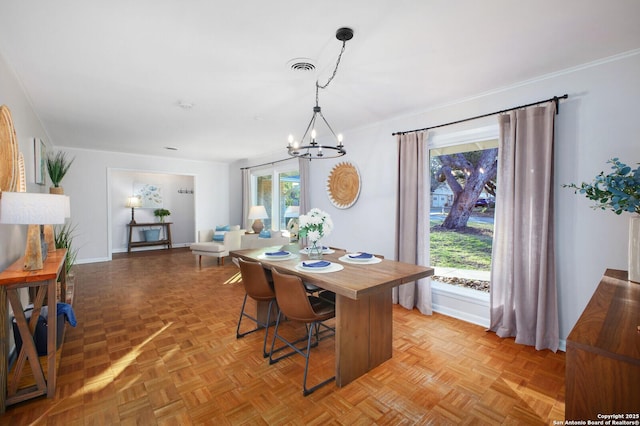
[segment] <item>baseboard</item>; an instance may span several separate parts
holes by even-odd
[[[106,257],[102,258],[94,258],[80,259],[76,259],[76,264],[87,264],[92,263],[107,262],[113,260],[109,257]]]

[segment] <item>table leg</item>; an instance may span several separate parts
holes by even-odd
[[[0,414],[4,413],[6,409],[6,395],[8,372],[8,343],[9,325],[7,321],[8,317],[7,308],[7,299],[5,286],[1,286],[0,291],[0,352],[2,359],[0,363]]]
[[[392,306],[391,289],[364,296],[359,299],[352,299],[336,294],[336,383],[339,387],[344,386],[392,357]]]
[[[47,352],[48,365],[47,372],[48,376],[47,381],[47,397],[52,399],[55,395],[56,381],[56,376],[57,332],[57,299],[56,295],[57,279],[50,279],[47,286],[48,292],[48,321],[47,344]]]

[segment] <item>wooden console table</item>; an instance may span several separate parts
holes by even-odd
[[[168,249],[172,249],[172,242],[171,235],[170,226],[173,222],[159,222],[157,223],[144,223],[126,224],[129,228],[128,248],[128,252],[131,252],[132,247],[150,246],[161,245],[166,245]],[[132,237],[133,233],[133,229],[137,227],[159,227],[157,226],[164,228],[164,238],[157,241],[133,241]]]
[[[602,415],[618,414],[621,420],[639,421],[640,411],[640,328],[640,285],[629,281],[626,271],[607,269],[590,301],[567,338],[566,363],[566,389],[565,416],[566,420],[602,420]]]
[[[54,397],[56,385],[57,321],[56,293],[58,277],[64,292],[66,285],[66,249],[59,249],[48,254],[42,270],[32,271],[23,271],[24,259],[20,258],[0,274],[0,358],[0,414],[5,411],[6,406],[44,395],[50,398]],[[35,329],[38,317],[46,294],[49,305],[48,311],[47,356],[47,376],[45,377],[32,336]],[[8,345],[9,327],[7,307],[7,298],[11,306],[23,344],[14,366],[12,380],[8,384]],[[36,296],[32,302],[34,306],[31,318],[27,323],[19,293],[19,288],[36,288]],[[18,387],[27,359],[31,368],[35,385],[20,389]]]

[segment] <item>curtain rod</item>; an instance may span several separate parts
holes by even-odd
[[[256,165],[244,167],[241,167],[240,170],[250,169],[253,168],[260,167],[268,165],[271,165],[282,162],[295,159],[297,157],[289,157],[291,158],[286,158],[269,162],[264,163]]]
[[[533,106],[552,101],[556,103],[556,114],[560,113],[559,112],[559,99],[568,99],[568,93],[561,96],[555,96],[551,98],[528,104],[510,108],[499,111],[481,115],[459,120],[443,124],[427,127],[420,129],[411,130],[407,131],[401,131],[392,133],[392,137],[393,136],[422,131],[438,128],[461,123],[477,119],[499,114],[522,108]]]

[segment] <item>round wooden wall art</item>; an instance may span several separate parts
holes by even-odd
[[[357,201],[360,191],[361,185],[361,181],[359,173],[356,167],[352,164],[348,162],[341,162],[334,166],[329,175],[327,182],[327,194],[332,204],[339,209],[346,209],[350,207]]]
[[[10,110],[5,104],[0,107],[0,191],[15,191],[18,185],[19,178],[18,161],[18,157],[19,151],[18,147]]]

